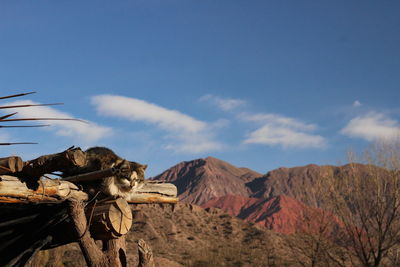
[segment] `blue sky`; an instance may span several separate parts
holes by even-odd
[[[361,149],[377,139],[393,139],[400,135],[400,33],[400,1],[222,1],[156,0],[119,1],[10,1],[0,1],[0,95],[32,91],[36,94],[0,103],[4,104],[16,101],[31,103],[65,102],[62,106],[19,110],[18,116],[34,116],[72,117],[87,120],[90,124],[67,122],[51,122],[52,126],[42,129],[0,129],[0,141],[37,141],[40,145],[1,147],[0,156],[19,155],[27,160],[42,154],[59,152],[73,145],[85,148],[96,145],[106,146],[127,159],[149,164],[148,176],[155,175],[181,161],[211,156],[264,173],[277,167],[310,164],[336,164],[345,161],[348,149]]]

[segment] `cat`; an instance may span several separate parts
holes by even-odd
[[[113,197],[115,198],[120,197],[128,199],[131,191],[134,188],[144,181],[147,165],[143,165],[136,162],[128,161],[115,154],[111,149],[104,147],[93,147],[85,150],[86,158],[86,164],[84,167],[76,168],[70,170],[63,174],[68,176],[91,172],[111,168],[115,168],[119,170],[118,174],[116,175],[93,181],[80,183],[84,191],[88,193],[91,197],[97,195],[100,197]]]

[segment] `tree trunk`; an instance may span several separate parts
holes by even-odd
[[[79,238],[79,245],[84,256],[87,264],[90,267],[106,267],[110,266],[121,267],[126,267],[126,248],[124,236],[117,238],[119,239],[103,240],[103,250],[98,247],[90,234],[88,227],[84,209],[84,204],[80,201],[70,200],[69,213],[75,227],[76,233]]]
[[[75,167],[81,167],[85,166],[86,162],[86,156],[84,152],[79,148],[73,148],[60,153],[52,154],[48,155],[44,155],[38,158],[28,161],[21,171],[19,176],[26,178],[37,179],[43,175],[57,171],[63,171]]]

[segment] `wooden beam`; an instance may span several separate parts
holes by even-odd
[[[156,193],[165,196],[176,197],[177,195],[177,190],[176,186],[170,183],[166,183],[162,182],[145,180],[144,182],[139,184],[135,187],[132,190],[132,194],[151,193]]]
[[[164,196],[157,194],[145,193],[141,193],[143,194],[131,194],[128,199],[128,203],[133,204],[154,204],[158,203],[161,204],[165,203],[166,204],[176,204],[179,200],[178,198],[174,197]]]
[[[170,183],[165,183],[154,181],[147,181],[147,180],[142,183],[138,184],[135,188],[133,188],[130,194],[127,198],[127,202],[134,204],[141,204],[162,203],[169,203],[174,204],[178,202],[177,194],[177,190],[176,186]]]
[[[37,189],[30,189],[18,178],[13,176],[3,175],[0,178],[0,202],[7,203],[28,203],[51,202],[59,202],[71,198],[83,200],[88,200],[88,195],[82,191],[80,191],[78,187],[72,183],[64,181],[49,179],[43,179],[39,181]]]

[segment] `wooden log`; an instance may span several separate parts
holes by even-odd
[[[179,199],[175,197],[165,196],[159,194],[149,193],[131,193],[127,200],[130,204],[153,204],[158,203],[163,204],[161,203],[170,204],[176,204],[179,200]]]
[[[91,237],[90,233],[87,229],[87,222],[86,217],[84,211],[84,204],[80,201],[75,201],[73,200],[69,202],[69,214],[73,224],[76,232],[76,236],[79,237],[79,245],[84,256],[88,266],[108,266],[105,264],[107,260],[106,257],[99,248]]]
[[[139,185],[132,189],[132,193],[156,193],[165,196],[176,197],[177,195],[177,188],[174,184],[168,183],[152,181],[145,180],[144,182],[139,184]]]
[[[126,198],[129,203],[136,204],[164,203],[169,203],[174,204],[178,202],[177,194],[177,190],[176,186],[170,183],[163,183],[152,181],[146,181],[138,185],[137,187],[133,188],[128,197]]]
[[[109,265],[107,266],[117,266],[126,267],[127,265],[126,241],[125,236],[121,236],[120,238],[103,241],[103,252],[104,250],[109,260]]]
[[[90,206],[87,210],[87,216],[88,218],[92,217],[92,221],[90,226],[90,230],[93,238],[100,240],[105,240],[114,239],[126,234],[130,229],[132,225],[132,212],[126,200],[121,198],[114,200],[110,200],[96,203],[93,210]],[[93,216],[90,214],[93,213]]]
[[[7,174],[9,174],[21,171],[23,167],[23,162],[21,158],[16,156],[11,156],[13,157],[0,158],[0,175]]]
[[[138,248],[139,260],[138,267],[154,267],[155,265],[153,255],[153,253],[151,249],[143,239],[140,239],[138,242]]]
[[[26,186],[26,183],[22,182],[18,177],[3,175],[0,178],[0,202],[7,203],[27,203],[50,202],[60,202],[70,198],[84,200],[88,200],[88,195],[80,190],[77,186],[70,182],[53,179],[43,179],[38,181],[39,186],[35,189],[31,189]]]
[[[86,162],[86,156],[84,152],[79,148],[72,148],[74,149],[69,149],[60,153],[45,155],[35,159],[28,161],[18,176],[28,178],[38,178],[47,173],[51,173],[57,171],[64,171],[70,168],[77,167],[81,167],[85,166]]]
[[[125,239],[123,235],[117,239],[105,241],[105,245],[102,250],[97,246],[95,241],[91,236],[90,231],[86,231],[87,227],[87,222],[86,217],[84,211],[84,204],[80,201],[71,200],[69,203],[69,213],[76,232],[77,236],[79,236],[79,244],[82,252],[85,258],[86,262],[89,267],[108,266],[123,267],[127,266],[126,263]]]

